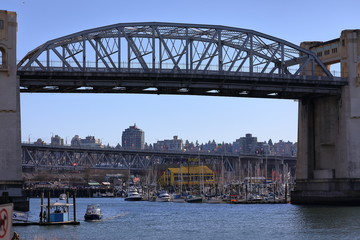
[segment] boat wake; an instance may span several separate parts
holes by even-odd
[[[112,220],[117,218],[125,216],[129,214],[129,212],[124,212],[113,216],[107,217],[109,218],[104,218],[102,221]]]

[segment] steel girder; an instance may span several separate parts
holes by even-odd
[[[65,146],[38,145],[32,144],[22,144],[22,163],[23,167],[54,169],[74,169],[81,170],[87,168],[125,169],[135,169],[146,170],[153,166],[158,164],[171,166],[176,165],[192,165],[195,158],[195,164],[201,163],[211,165],[223,165],[225,171],[236,171],[236,166],[239,162],[240,156],[235,154],[229,154],[201,153],[195,152],[191,153],[172,151],[164,151],[122,150],[107,148],[84,148]],[[254,155],[248,156],[245,155],[240,157],[246,161],[257,161],[263,159],[263,156]],[[283,161],[286,159],[294,164],[296,157],[275,157]]]
[[[107,151],[72,148],[45,148],[38,146],[22,146],[22,165],[25,167],[60,169],[71,169],[98,168],[123,169],[146,169],[155,161],[153,156],[134,154],[129,154],[121,152]]]
[[[294,89],[284,90],[284,85],[292,85],[287,83],[296,82],[303,92],[314,92],[323,84],[327,85],[323,93],[330,93],[329,89],[333,87],[338,88],[347,83],[345,80],[335,79],[315,54],[296,45],[275,37],[251,30],[223,26],[150,22],[148,23],[123,23],[88,30],[51,40],[29,52],[18,64],[18,73],[23,91],[38,92],[58,91],[63,92],[75,92],[80,89],[84,92],[136,92],[176,94],[196,94],[200,95],[213,94],[236,96],[247,91],[254,89],[253,82],[270,81],[274,87],[270,87],[265,84],[256,90],[265,92],[284,91],[294,92]],[[104,84],[104,78],[115,80],[110,84]],[[240,87],[236,85],[240,79],[244,82]],[[299,96],[286,96],[282,98],[295,98]],[[176,78],[176,83],[169,81]],[[169,79],[164,82],[158,79]],[[163,88],[161,92],[156,88]],[[81,82],[73,84],[76,80]],[[186,78],[186,84],[182,84]]]

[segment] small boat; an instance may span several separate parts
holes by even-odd
[[[92,197],[97,198],[103,197],[102,196],[102,194],[98,191],[96,192],[94,192]]]
[[[183,203],[186,202],[186,196],[179,194],[175,195],[174,194],[173,202],[179,203]]]
[[[130,188],[127,193],[127,197],[123,200],[128,201],[139,201],[143,200],[142,195],[138,193],[137,189],[135,188]]]
[[[62,193],[61,195],[60,193],[59,200],[66,200],[67,198],[67,197],[66,193]]]
[[[248,195],[247,201],[255,202],[259,202],[263,200],[263,198],[261,196],[257,195],[249,194],[249,197]]]
[[[100,221],[102,219],[103,215],[99,204],[89,204],[87,207],[86,212],[84,216],[84,220],[87,221]]]
[[[26,223],[27,221],[28,223],[28,212],[16,211],[14,209],[13,214],[12,218],[13,222],[13,223],[22,222]]]
[[[201,196],[189,195],[188,195],[186,199],[186,202],[191,203],[201,203],[203,202],[203,198]]]
[[[114,197],[115,196],[113,192],[106,192],[101,196],[106,197]]]
[[[164,191],[163,191],[161,192],[160,192],[155,201],[158,202],[167,202],[171,201],[171,196],[168,192]]]
[[[222,203],[223,202],[222,198],[218,197],[210,197],[208,198],[207,198],[205,202],[208,203],[213,203],[211,204],[218,203]]]
[[[40,225],[54,225],[69,224],[73,224],[77,225],[80,223],[75,221],[77,220],[70,220],[70,214],[69,207],[74,205],[73,204],[56,202],[55,203],[47,204],[42,205],[43,208],[45,208],[49,209],[50,214],[48,217],[45,210],[42,216],[42,221],[40,221]]]

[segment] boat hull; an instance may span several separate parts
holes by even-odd
[[[191,203],[202,203],[203,201],[203,199],[201,198],[190,198],[192,199],[187,199],[186,202]]]
[[[126,201],[141,201],[142,199],[142,197],[129,197],[124,199]]]
[[[154,201],[159,202],[170,202],[171,199],[169,198],[156,198],[156,200]]]
[[[209,199],[205,201],[207,202],[206,203],[212,204],[216,204],[224,202],[220,199]]]
[[[65,221],[63,222],[42,222],[38,224],[42,226],[57,225],[80,225],[80,222],[76,221]]]
[[[88,215],[85,215],[84,218],[85,221],[100,221],[102,219],[102,215],[92,214]]]

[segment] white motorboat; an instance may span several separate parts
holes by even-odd
[[[171,196],[168,192],[164,191],[162,192],[160,192],[155,201],[158,202],[167,202],[171,201]]]
[[[88,204],[86,212],[84,216],[85,221],[100,221],[102,219],[103,215],[99,204]]]
[[[127,197],[123,200],[128,201],[139,201],[143,200],[141,193],[140,195],[136,188],[130,188],[129,190],[128,188]]]
[[[60,193],[59,200],[66,200],[67,198],[67,194],[66,193],[62,193],[61,195]]]

